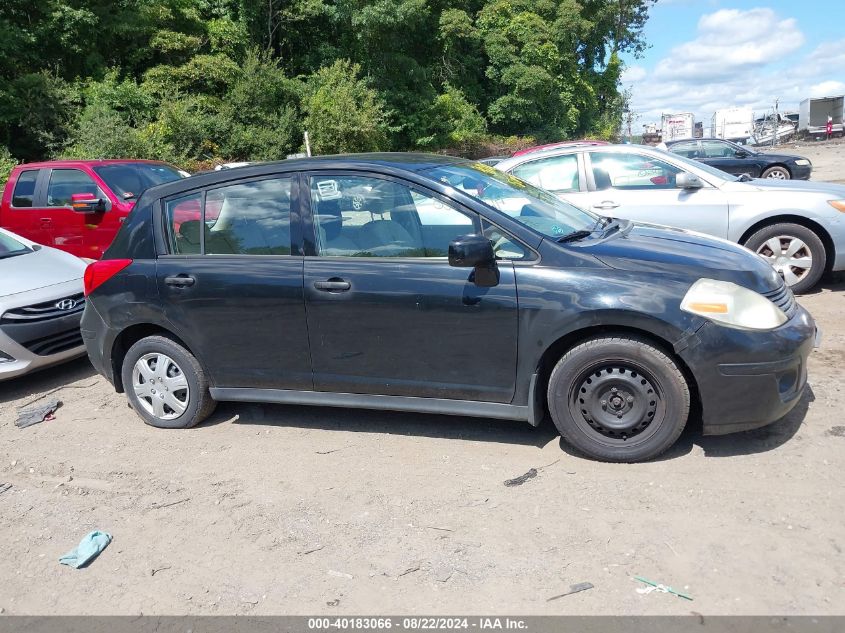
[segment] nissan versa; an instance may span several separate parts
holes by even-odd
[[[82,332],[91,360],[149,425],[168,428],[190,428],[208,416],[218,401],[274,402],[453,414],[529,421],[536,426],[547,412],[566,441],[588,456],[604,460],[632,462],[655,457],[675,443],[692,411],[700,411],[706,434],[722,434],[766,425],[791,411],[805,387],[807,358],[814,345],[816,326],[772,267],[756,255],[733,243],[684,231],[649,227],[585,212],[490,166],[448,157],[406,154],[376,154],[291,160],[211,173],[154,187],[144,193],[102,259],[86,268]]]

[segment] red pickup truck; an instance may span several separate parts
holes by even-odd
[[[142,191],[152,186],[182,178],[188,175],[167,163],[138,160],[114,160],[74,161],[70,160],[23,164],[14,168],[6,185],[0,203],[0,226],[35,242],[60,249],[82,258],[99,259],[112,240]]]

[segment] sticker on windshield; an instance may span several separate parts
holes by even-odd
[[[336,180],[326,180],[317,182],[316,186],[317,188],[317,195],[319,200],[329,200],[338,199],[342,197],[338,183]]]

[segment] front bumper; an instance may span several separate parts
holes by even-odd
[[[785,416],[799,401],[807,382],[807,360],[815,344],[817,333],[816,325],[809,313],[798,305],[794,314],[784,326],[765,332],[733,329],[709,322],[702,326],[690,340],[690,345],[680,353],[696,379],[702,409],[703,431],[705,435],[719,435],[752,429],[767,425]]]
[[[793,180],[809,180],[811,177],[813,168],[812,165],[808,165],[804,166],[800,165],[791,165],[789,166]]]

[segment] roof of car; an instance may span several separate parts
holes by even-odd
[[[141,164],[171,165],[162,161],[139,159],[98,159],[94,160],[78,159],[63,159],[57,160],[27,163],[22,164],[19,166],[26,169],[37,168],[55,168],[65,166],[76,166],[83,165],[95,167],[116,164]]]
[[[251,176],[263,176],[277,172],[317,170],[328,168],[358,170],[379,167],[391,171],[419,172],[439,166],[469,161],[453,156],[432,154],[396,152],[398,153],[370,153],[321,156],[269,162],[253,163],[244,166],[196,174],[190,178],[162,184],[148,189],[146,194],[162,197],[188,190]]]
[[[527,154],[543,151],[549,149],[571,147],[596,146],[601,145],[608,145],[609,143],[605,141],[589,139],[581,139],[583,140],[564,141],[534,146],[519,150],[513,153],[513,157],[521,156]]]

